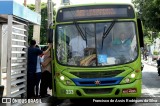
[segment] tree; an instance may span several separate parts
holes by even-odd
[[[40,44],[44,44],[47,43],[47,23],[48,25],[47,20],[47,4],[46,3],[42,3],[41,6],[41,27],[40,40]]]
[[[142,19],[141,20],[144,22],[144,26],[155,32],[159,31],[160,29],[160,9],[159,4],[160,6],[160,0],[152,0],[154,1],[150,0],[132,0],[133,4],[134,4],[138,11],[138,17]]]
[[[40,44],[45,44],[47,41],[47,4],[45,3],[41,3],[41,20],[40,35]],[[29,34],[28,41],[30,41],[32,39],[33,35],[33,25],[30,25],[29,28]],[[28,8],[34,11],[35,11],[35,5],[31,4],[26,6],[28,7]]]
[[[154,40],[154,38],[158,37],[158,33],[160,30],[160,9],[159,4],[160,6],[160,0],[132,0],[133,3],[138,12],[137,13],[139,18],[143,21],[144,29],[144,43],[147,44],[152,44]]]

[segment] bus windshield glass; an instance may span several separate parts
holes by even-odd
[[[125,64],[130,62],[136,59],[138,55],[137,42],[137,37],[135,27],[135,23],[131,21],[132,22],[126,21],[128,22],[121,22],[115,21],[117,22],[112,22],[92,23],[84,23],[86,24],[81,23],[77,23],[81,31],[78,31],[77,27],[73,24],[58,25],[56,29],[56,56],[59,63],[64,65],[75,66],[87,66],[85,67],[94,66],[105,66],[112,65]],[[82,38],[84,37],[85,39]]]

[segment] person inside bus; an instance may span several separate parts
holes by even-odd
[[[48,88],[52,89],[52,81],[51,66],[51,59],[50,52],[48,52],[48,53],[42,56],[42,64],[41,62],[42,68],[42,74],[40,88],[40,96],[43,97],[41,98],[46,97],[51,95],[47,94],[47,90]],[[47,47],[46,45],[43,49],[44,52],[47,48]]]
[[[27,98],[30,98],[35,97],[34,92],[35,77],[34,76],[36,72],[37,60],[37,56],[43,54],[47,54],[51,48],[52,46],[52,44],[49,44],[49,46],[47,50],[45,51],[39,50],[41,49],[36,48],[36,42],[35,40],[31,40],[30,45],[30,47],[28,49],[28,54],[27,69]]]
[[[113,51],[112,50],[112,55],[115,55],[112,57],[116,57],[117,59],[120,63],[124,63],[130,60],[131,56],[130,58],[131,44],[132,42],[130,38],[126,33],[122,32],[119,36],[116,37],[118,38],[113,39],[112,43],[112,47]]]
[[[83,57],[84,55],[84,50],[86,47],[86,41],[82,39],[84,38],[80,37],[82,36],[78,34],[75,38],[71,39],[69,44],[72,55],[72,57],[78,56],[79,57]]]
[[[118,45],[130,45],[131,44],[131,40],[127,35],[127,34],[123,32],[121,33],[120,34],[119,38],[115,39],[113,42],[113,44]]]

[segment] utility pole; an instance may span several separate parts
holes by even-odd
[[[38,45],[39,43],[40,45],[40,26],[38,25],[34,25],[33,29],[34,27],[33,32],[33,39],[35,39]],[[41,0],[35,0],[35,11],[40,14],[41,14]],[[33,18],[34,18],[34,17],[33,16]]]
[[[48,29],[50,26],[51,25],[53,24],[53,5],[54,7],[52,0],[47,0],[47,5],[48,19]]]
[[[26,8],[27,2],[26,4],[27,0],[24,0],[24,5]]]
[[[48,23],[48,35],[47,33],[48,37],[47,35],[48,39],[48,43],[55,43],[53,42],[54,40],[54,29],[51,27],[54,25],[54,21],[53,14],[54,7],[56,4],[51,1],[53,0],[47,0],[47,8],[48,18],[47,23],[48,21],[47,25]]]

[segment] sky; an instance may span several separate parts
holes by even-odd
[[[96,3],[109,2],[118,2],[131,3],[132,0],[110,0],[112,1],[108,0],[70,0],[70,4],[77,4],[90,3]],[[55,8],[58,8],[60,6],[61,2],[61,0],[52,0],[56,5],[55,4]],[[27,4],[35,4],[35,0],[26,0],[27,2]],[[13,0],[16,1],[21,4],[25,3],[24,2],[24,0]],[[43,2],[47,3],[47,0],[41,0],[41,2]]]
[[[99,3],[112,2],[120,2],[131,3],[131,0],[70,0],[70,3],[73,4],[77,4],[90,3]],[[56,3],[56,8],[59,7],[61,0],[53,0],[54,3]]]
[[[105,2],[109,2],[110,0],[70,0],[71,5],[72,4],[76,4],[87,3],[92,3]],[[122,2],[127,2],[127,3],[132,1],[130,0],[111,0],[112,3],[113,2],[117,2],[115,1]],[[27,2],[27,4],[35,4],[35,0],[26,0]],[[51,0],[58,5],[60,4],[61,0]],[[20,3],[21,4],[23,4],[24,0],[14,0]],[[47,2],[47,0],[41,0],[41,2]]]
[[[35,4],[35,0],[26,0],[27,2],[27,4]],[[13,0],[16,1],[21,4],[25,3],[24,2],[24,0]],[[47,0],[41,0],[41,2],[47,2]]]
[[[71,3],[85,3],[83,2],[88,3],[92,3],[105,2],[118,2],[116,1],[121,2],[131,2],[131,0],[70,0]]]

